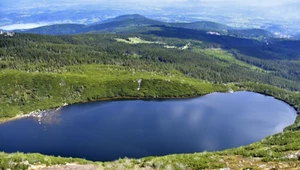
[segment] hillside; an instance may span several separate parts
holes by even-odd
[[[265,52],[265,54],[274,54],[271,59],[258,53],[260,49],[264,53],[264,46],[258,41],[228,37],[223,37],[204,34],[196,31],[186,32],[186,36],[180,29],[172,29],[166,28],[166,30],[148,33],[151,34],[157,34],[158,36],[139,34],[136,35],[138,41],[132,44],[126,42],[118,42],[117,39],[123,39],[125,40],[135,35],[113,35],[109,34],[103,35],[94,35],[56,36],[33,35],[27,34],[18,34],[13,37],[2,37],[0,44],[2,52],[1,68],[26,69],[32,70],[36,69],[43,70],[48,67],[59,68],[67,65],[90,64],[112,64],[123,63],[122,65],[133,67],[138,67],[142,69],[160,71],[166,68],[178,70],[184,74],[189,76],[214,82],[221,82],[225,83],[235,81],[256,81],[270,84],[294,90],[299,88],[297,83],[300,81],[299,76],[299,62],[293,61],[296,56],[292,56],[289,60],[281,60],[281,58],[289,59],[290,56],[283,51],[277,50]],[[294,41],[289,44],[282,42],[287,48],[297,45],[298,41]],[[37,60],[44,67],[34,67]],[[246,47],[251,49],[256,48],[255,54],[252,50],[246,51]],[[282,57],[278,59],[273,56],[277,55]],[[180,37],[185,39],[173,38],[173,36]],[[8,57],[15,55],[14,59]],[[144,63],[154,63],[150,65]],[[235,64],[237,63],[246,63],[244,64]]]
[[[167,24],[162,22],[146,18],[146,17],[139,15],[135,14],[133,15],[125,15],[121,16],[111,19],[105,20],[101,22],[92,24],[91,25],[71,24],[59,24],[47,26],[40,27],[23,31],[17,31],[20,32],[26,33],[45,34],[52,35],[73,34],[83,33],[96,32],[136,32],[136,29],[145,29],[140,27],[143,27],[153,25],[162,25]]]
[[[138,22],[136,23],[140,22],[144,22],[145,24],[156,25],[163,24],[163,22],[150,19],[144,16],[137,14],[131,14],[127,15],[124,15],[118,16],[114,18],[107,19],[102,21],[91,24],[92,25],[97,25],[106,23],[117,22],[127,21],[130,20]]]
[[[28,30],[22,31],[20,31],[26,33],[43,34],[55,35],[70,34],[77,34],[82,32],[82,30],[85,26],[86,25],[78,24],[55,24],[57,25],[43,26],[41,27]]]
[[[241,38],[231,36],[223,35],[217,35],[209,34],[205,31],[189,29],[179,28],[164,26],[155,26],[161,29],[151,30],[145,33],[146,34],[160,36],[165,37],[169,37],[185,39],[190,39],[207,42],[220,45],[218,46],[228,50],[235,49],[239,51],[240,53],[262,59],[270,59],[268,60],[277,59],[299,59],[300,50],[296,46],[300,45],[300,41],[287,40],[281,39],[271,38],[260,41],[255,39]]]
[[[106,20],[97,24],[90,25],[70,24],[63,24],[46,26],[24,31],[22,32],[29,33],[55,35],[66,35],[84,33],[92,34],[99,33],[103,34],[107,33],[130,34],[136,34],[138,33],[148,35],[153,35],[173,38],[188,39],[193,39],[199,41],[209,42],[227,50],[238,50],[238,52],[244,55],[252,56],[261,59],[267,59],[271,60],[275,59],[279,59],[283,60],[288,59],[299,59],[300,57],[299,41],[295,41],[287,39],[276,39],[273,34],[265,30],[259,29],[251,29],[241,30],[233,29],[225,25],[206,21],[190,23],[166,23],[149,19],[143,16],[135,14],[136,15],[126,15]]]
[[[275,35],[270,32],[266,30],[260,29],[245,29],[243,30],[228,30],[228,33],[231,35],[238,37],[243,37],[256,38],[267,37],[269,38],[273,37],[274,39]]]
[[[234,29],[226,25],[212,22],[208,21],[198,21],[200,22],[184,23],[170,23],[169,26],[174,27],[184,28],[189,29],[201,30],[212,31],[219,31],[223,32],[227,30],[231,30]]]
[[[147,18],[141,15],[135,14],[130,15],[124,15],[109,19],[89,25],[73,24],[59,24],[41,27],[22,31],[23,30],[16,30],[16,31],[25,33],[46,34],[51,35],[74,34],[95,32],[102,33],[130,33],[145,32],[148,30],[153,30],[153,26],[163,26],[188,29],[204,31],[209,32],[214,31],[219,34],[243,38],[258,38],[256,37],[264,38],[262,37],[269,38],[274,37],[274,35],[266,30],[258,29],[249,29],[241,30],[235,29],[226,25],[208,21],[203,21],[188,23],[168,23]]]

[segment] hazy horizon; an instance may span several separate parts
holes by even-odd
[[[50,1],[44,0],[4,0],[0,5],[0,29],[12,30],[15,29],[28,29],[46,25],[62,23],[72,23],[89,24],[93,23],[120,15],[129,14],[140,14],[155,19],[172,22],[185,22],[205,20],[224,23],[231,26],[242,27],[257,27],[261,26],[263,22],[277,24],[284,24],[292,27],[294,23],[298,22],[300,18],[300,0],[242,0],[163,0],[142,1],[136,0],[112,0],[108,2],[103,0],[54,0]]]

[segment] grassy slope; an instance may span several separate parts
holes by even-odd
[[[231,54],[223,50],[218,48],[216,49],[200,49],[194,48],[193,50],[197,52],[207,54],[207,55],[224,61],[228,63],[229,64],[234,64],[238,65],[242,67],[248,68],[248,69],[257,71],[262,72],[267,72],[267,71],[253,65],[245,63],[245,62],[238,60]]]
[[[157,42],[147,41],[137,37],[129,37],[128,39],[116,38],[116,41],[121,42],[127,43],[130,44],[141,44],[139,43],[146,44],[154,44],[159,42]]]
[[[198,46],[196,46],[192,45],[191,50],[200,54],[205,54],[210,57],[212,57],[224,62],[226,66],[232,65],[235,64],[239,66],[244,67],[248,69],[260,72],[269,72],[261,68],[247,63],[237,59],[230,53],[220,48],[210,48],[204,49]],[[131,44],[164,44],[165,49],[166,48],[185,49],[189,49],[191,45],[191,43],[189,43],[182,47],[172,46],[168,45],[165,43],[157,41],[147,41],[142,39],[138,37],[130,37],[126,39],[118,38],[114,39],[118,42],[121,42]]]
[[[22,113],[28,113],[40,109],[47,109],[60,106],[66,103],[71,103],[84,102],[98,100],[105,98],[126,97],[131,97],[150,98],[157,97],[161,98],[172,97],[186,97],[206,94],[215,91],[228,91],[228,87],[224,85],[217,85],[185,77],[175,70],[173,74],[165,75],[161,73],[140,71],[126,67],[116,66],[92,65],[86,65],[84,66],[70,66],[63,68],[64,73],[26,72],[11,70],[4,70],[0,71],[1,87],[0,96],[0,118],[5,119],[10,118]],[[141,87],[138,91],[138,80],[142,79]]]

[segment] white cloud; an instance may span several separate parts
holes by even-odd
[[[228,3],[230,4],[234,3],[242,5],[249,5],[260,6],[264,5],[268,6],[272,6],[285,4],[294,3],[297,1],[293,0],[191,0],[192,2],[197,3],[220,3],[224,4]]]
[[[50,23],[40,23],[42,24],[34,23],[30,23],[26,24],[16,24],[8,25],[0,27],[0,29],[6,30],[10,30],[23,29],[27,29],[36,28],[42,26],[50,25]]]

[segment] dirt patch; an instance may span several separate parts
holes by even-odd
[[[61,165],[47,166],[49,167],[43,166],[32,166],[28,169],[33,170],[92,170],[103,169],[102,167],[97,165],[91,164],[85,165],[71,164],[67,164],[65,165]]]

